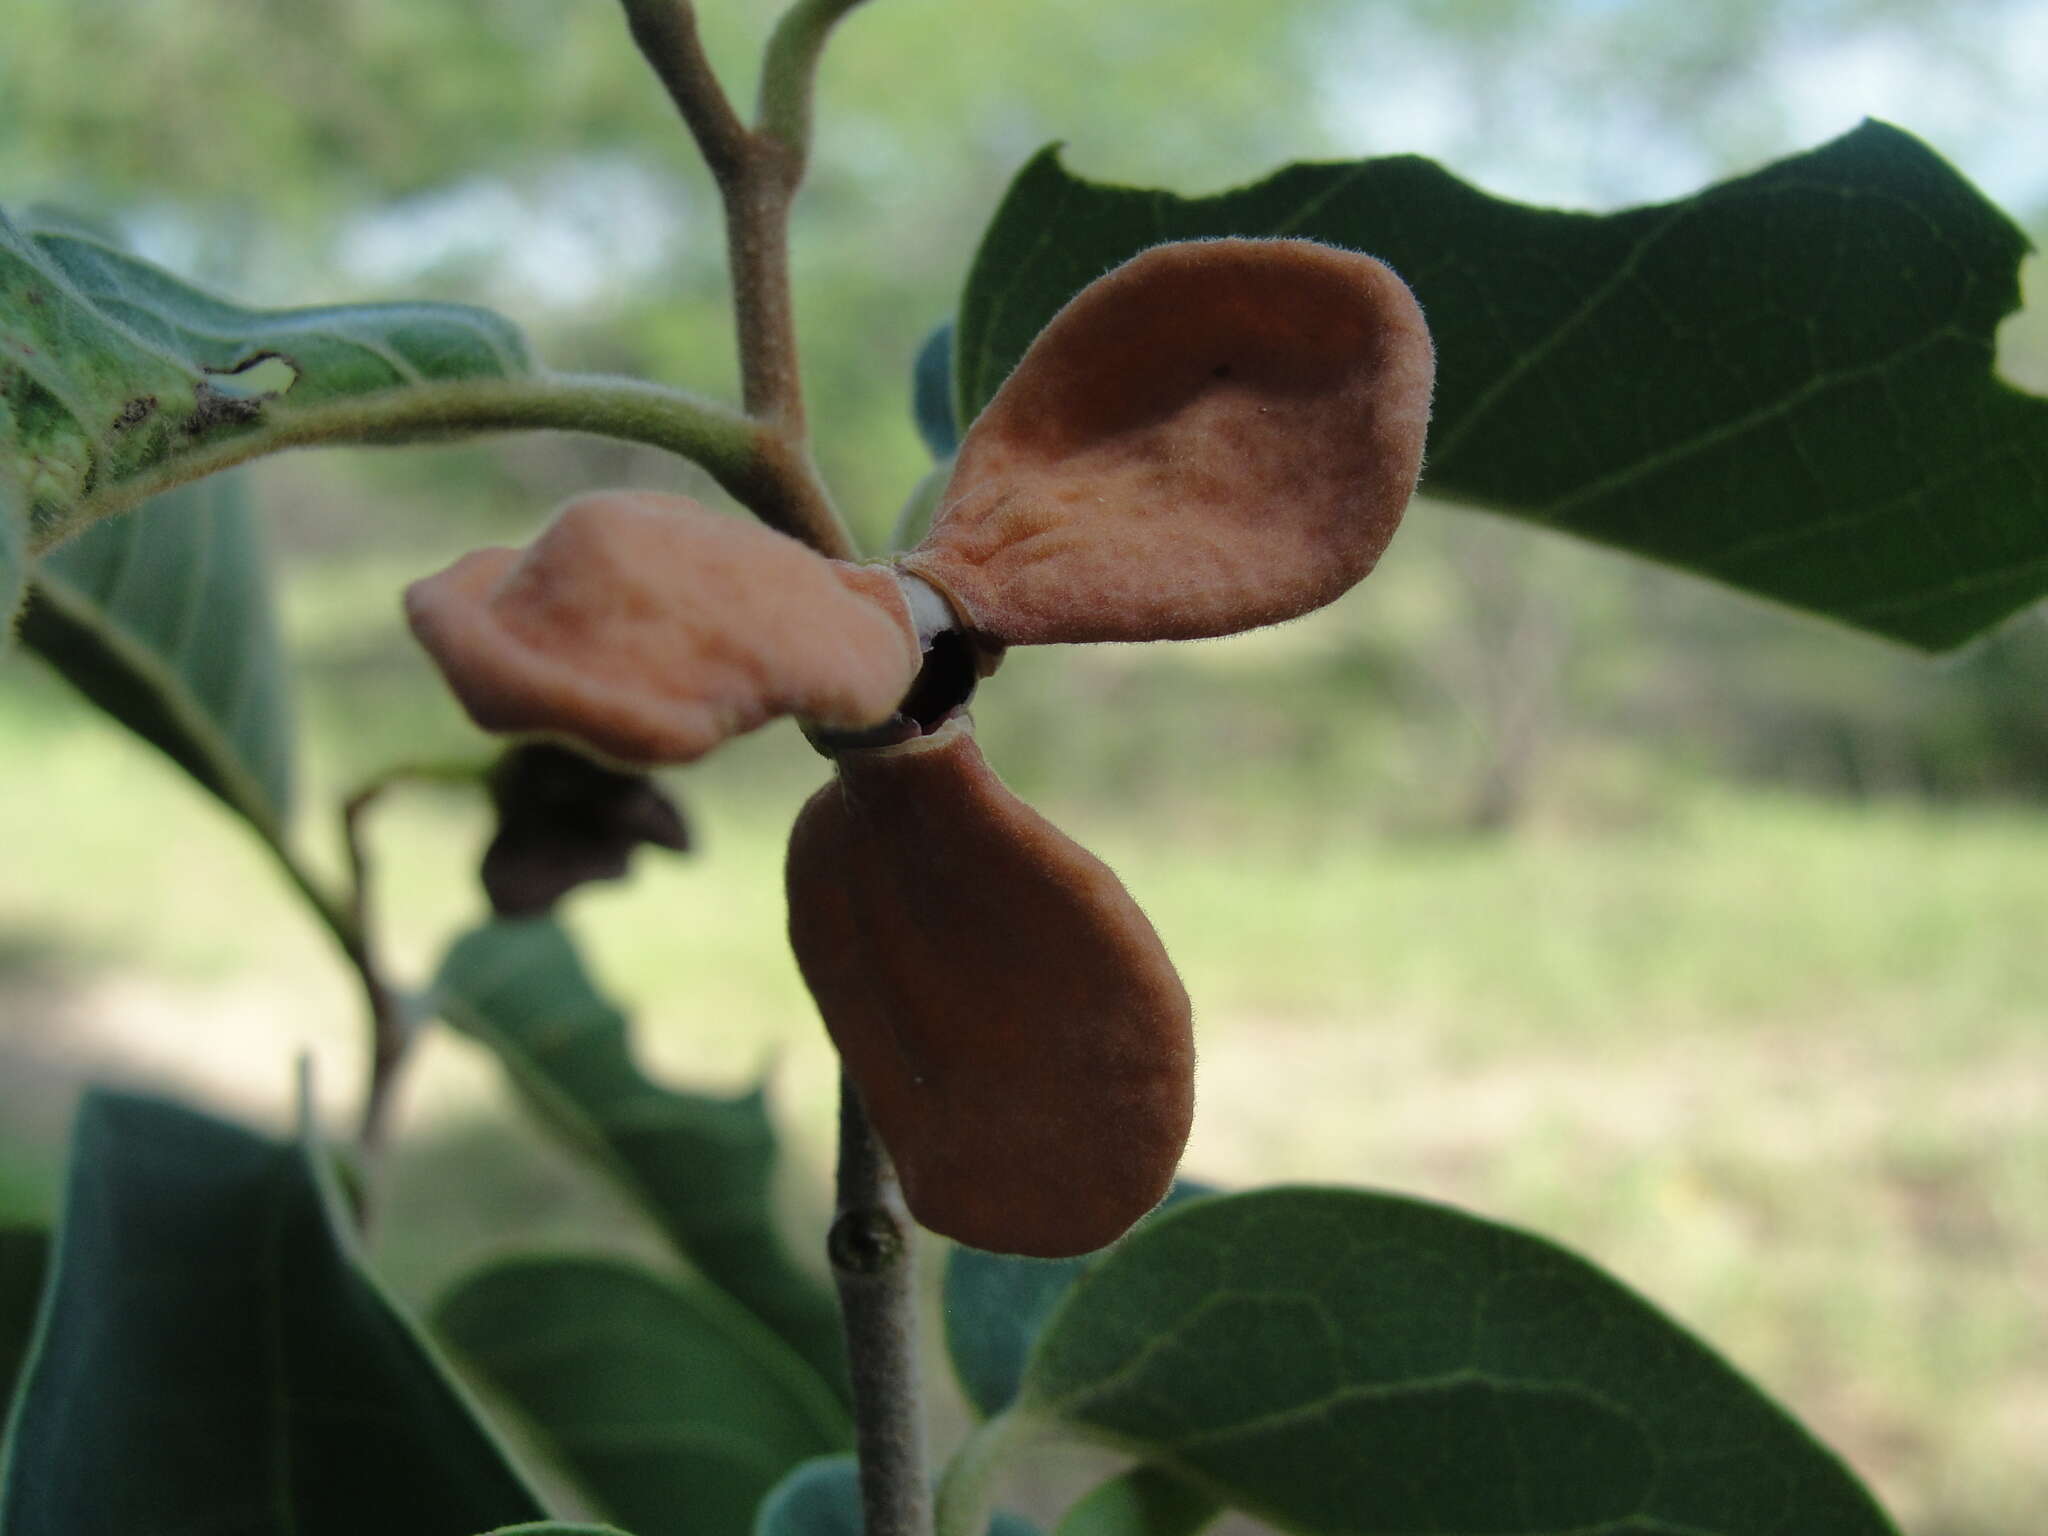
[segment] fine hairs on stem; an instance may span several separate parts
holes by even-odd
[[[790,209],[809,160],[812,94],[823,45],[835,23],[862,0],[798,0],[777,24],[764,57],[757,122],[751,127],[741,118],[709,63],[690,0],[623,0],[633,38],[675,103],[719,188],[725,219],[744,412],[761,429],[754,443],[758,485],[742,499],[765,521],[833,558],[851,558],[855,547],[809,457],[790,286],[788,235]]]
[[[774,29],[764,56],[756,123],[745,124],[710,66],[690,0],[623,0],[633,37],[676,105],[716,181],[725,214],[743,407],[754,428],[750,485],[744,490],[726,482],[761,519],[832,559],[855,559],[857,551],[810,458],[790,287],[788,240],[790,209],[809,161],[815,77],[826,39],[837,22],[862,0],[796,0]],[[837,1203],[828,1246],[845,1329],[854,1402],[866,1536],[929,1536],[933,1521],[918,1370],[914,1234],[890,1161],[852,1084],[842,1077]]]

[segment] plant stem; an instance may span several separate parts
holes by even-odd
[[[366,991],[371,1027],[371,1047],[357,1144],[364,1192],[362,1203],[365,1224],[371,1207],[368,1192],[388,1139],[391,1109],[397,1079],[416,1030],[397,993],[385,980],[375,952],[369,907],[370,867],[361,824],[365,812],[392,782],[385,776],[348,796],[341,807],[341,820],[350,873],[348,908],[355,939],[348,952]]]
[[[834,558],[851,558],[855,548],[809,455],[790,280],[788,245],[790,209],[808,164],[813,84],[824,41],[836,21],[861,0],[800,0],[785,14],[771,38],[763,66],[758,124],[750,128],[741,121],[707,60],[690,0],[623,0],[634,39],[676,104],[719,188],[725,221],[743,409],[765,431],[752,445],[756,472],[752,492],[727,484],[736,496],[765,520]]]
[[[521,377],[412,385],[306,407],[275,404],[249,431],[170,458],[153,470],[107,486],[82,505],[76,525],[126,510],[165,490],[270,453],[300,447],[382,445],[457,434],[536,429],[582,432],[656,446],[690,459],[771,525],[801,538],[809,528],[811,490],[790,480],[775,433],[726,406],[638,380],[589,375],[540,373]]]
[[[786,145],[796,160],[796,173],[800,177],[808,159],[815,78],[823,47],[835,24],[864,0],[799,0],[782,17],[770,38],[764,62],[758,108],[759,132]]]
[[[918,1357],[914,1227],[905,1209],[894,1171],[850,1079],[842,1075],[837,1208],[828,1243],[846,1334],[854,1400],[865,1536],[931,1536],[933,1512],[927,1477]]]
[[[412,1031],[401,996],[385,979],[371,945],[363,897],[364,873],[352,826],[348,835],[353,879],[349,896],[339,900],[320,883],[281,838],[264,830],[263,841],[332,937],[355,975],[364,996],[372,1037],[363,1113],[357,1136],[361,1178],[356,1207],[359,1226],[368,1229],[374,1168],[385,1138],[393,1083]]]
[[[686,0],[623,0],[633,39],[677,107],[715,178],[722,184],[736,172],[745,152],[747,131],[719,83],[702,46],[693,6]]]

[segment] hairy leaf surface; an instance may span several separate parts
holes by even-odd
[[[280,1144],[167,1103],[104,1092],[89,1096],[80,1112],[45,1321],[25,1372],[0,1495],[0,1530],[10,1536],[219,1531],[245,1536],[445,1536],[543,1516],[543,1511],[424,1342],[359,1265],[324,1158],[310,1143]]]
[[[1199,1201],[1163,1216],[1110,1251],[1072,1290],[1045,1330],[1027,1370],[1020,1408],[1159,1461],[1231,1503],[1289,1529],[1316,1533],[1571,1536],[1888,1536],[1894,1528],[1842,1464],[1730,1367],[1642,1300],[1582,1260],[1540,1239],[1413,1199],[1342,1189],[1276,1189]]]
[[[391,304],[262,310],[237,305],[180,281],[68,222],[24,213],[14,221],[0,213],[0,477],[16,487],[38,548],[63,537],[98,508],[115,510],[136,500],[135,487],[180,479],[179,462],[204,460],[239,438],[262,441],[291,419],[371,396],[453,382],[510,378],[531,371],[524,343],[510,323],[484,310],[445,304]],[[368,430],[357,441],[381,440]]]
[[[518,1087],[552,1128],[614,1175],[701,1272],[764,1320],[839,1390],[845,1369],[837,1309],[827,1290],[793,1261],[775,1224],[771,1195],[777,1140],[760,1091],[730,1099],[670,1091],[650,1081],[631,1058],[627,1019],[595,990],[566,932],[550,919],[491,923],[462,937],[446,955],[435,986],[441,1016],[497,1053]]]
[[[463,1281],[435,1310],[438,1330],[536,1427],[602,1508],[644,1536],[746,1536],[762,1497],[789,1469],[808,1458],[849,1445],[852,1430],[835,1394],[791,1348],[722,1292],[699,1282],[677,1282],[610,1258],[534,1257],[501,1262]]]
[[[98,523],[40,560],[21,630],[24,644],[45,658],[93,702],[172,759],[273,843],[281,842],[292,802],[293,708],[260,540],[241,478],[229,474],[167,493],[134,514]]]
[[[1060,305],[1097,276],[1156,242],[1220,236],[1300,236],[1370,252],[1389,262],[1417,292],[1439,347],[1438,395],[1423,489],[1602,542],[1923,648],[1952,647],[2048,593],[2048,404],[1993,374],[1996,326],[2018,306],[2023,234],[1939,157],[1901,131],[1872,121],[1831,143],[1678,201],[1602,215],[1541,209],[1490,197],[1419,157],[1291,166],[1255,186],[1201,199],[1082,181],[1047,150],[1021,172],[988,230],[962,297],[957,347],[959,419],[972,420]]]

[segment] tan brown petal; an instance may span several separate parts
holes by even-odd
[[[882,570],[828,561],[786,535],[711,511],[685,497],[612,490],[570,501],[528,550],[483,549],[407,589],[406,607],[411,626],[473,718],[486,729],[567,736],[627,764],[692,761],[723,740],[790,713],[834,729],[856,729],[886,721],[919,668],[919,649],[897,581]]]
[[[793,949],[830,1032],[899,1171],[911,1212],[927,1227],[974,1247],[1049,1258],[1089,1252],[1115,1239],[1165,1195],[1190,1128],[1193,1057],[1188,998],[1152,927],[1111,871],[1011,794],[986,765],[963,719],[898,747],[841,755],[836,778],[809,801],[793,830],[787,873]]]
[[[1419,475],[1434,374],[1433,347],[1415,299],[1391,269],[1372,258],[1301,240],[1217,240],[1157,246],[1084,289],[1049,324],[967,434],[931,534],[901,564],[943,591],[978,630],[1005,644],[1199,638],[1293,618],[1333,600],[1369,572],[1394,531]]]

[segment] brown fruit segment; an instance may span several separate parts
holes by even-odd
[[[886,571],[828,561],[791,538],[751,523],[718,515],[685,497],[612,490],[570,501],[528,550],[483,549],[407,589],[406,610],[412,627],[473,719],[486,729],[566,736],[626,764],[687,763],[723,741],[788,713],[840,730],[886,721],[919,668],[919,648],[900,588]]]
[[[977,1248],[1042,1257],[1075,1256],[1112,1242],[1165,1195],[1191,1125],[1193,1055],[1188,998],[1153,928],[1111,871],[1012,795],[986,765],[963,718],[894,748],[842,754],[836,778],[808,802],[793,831],[787,871],[792,944],[808,987],[900,1175],[909,1209],[924,1226]]]
[[[1334,599],[1367,574],[1392,535],[1419,476],[1434,375],[1433,347],[1415,299],[1389,267],[1369,257],[1299,240],[1215,240],[1164,245],[1143,253],[1083,290],[1049,324],[967,434],[931,533],[901,564],[943,591],[978,631],[1004,644],[1183,639],[1226,634],[1299,616]]]

